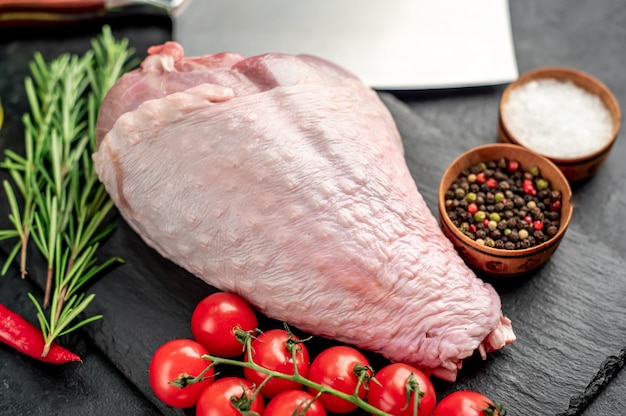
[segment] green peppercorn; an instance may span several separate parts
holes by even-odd
[[[482,162],[477,164],[479,172],[484,172],[487,168],[487,167],[486,163]]]
[[[494,201],[495,203],[499,203],[503,201],[504,197],[504,193],[502,192],[496,192],[494,196]]]
[[[529,171],[530,172],[532,176],[538,176],[540,172],[539,173],[539,168],[537,166],[533,166]]]
[[[485,245],[486,246],[491,247],[495,247],[495,241],[491,238],[487,238],[484,243]]]
[[[468,192],[466,196],[466,200],[471,203],[476,201],[477,196],[476,193],[472,192]]]
[[[486,215],[484,211],[477,211],[474,215],[474,220],[477,222],[481,223],[485,220],[486,216]]]
[[[459,187],[460,188],[456,188],[454,192],[455,193],[455,197],[460,199],[464,197],[465,195],[465,191],[463,188]]]
[[[536,186],[537,190],[544,190],[548,188],[549,186],[549,185],[548,181],[542,178],[536,180]]]
[[[496,222],[496,223],[500,221],[501,219],[500,215],[496,212],[491,212],[489,216],[490,221]]]
[[[504,231],[504,236],[509,236],[511,233],[512,232],[511,229],[507,228]]]

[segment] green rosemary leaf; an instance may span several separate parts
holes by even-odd
[[[59,337],[72,332],[80,328],[81,327],[86,325],[97,320],[103,319],[103,315],[95,315],[81,321],[73,326],[59,333]],[[86,307],[88,305],[85,305],[85,309]]]
[[[91,279],[101,274],[115,264],[123,264],[124,260],[119,257],[114,257],[108,259],[104,262],[88,270],[75,285],[72,290],[69,294],[73,294],[76,292],[85,284]]]
[[[22,221],[20,211],[17,200],[13,189],[8,181],[4,179],[3,184],[4,188],[10,207],[10,214],[11,220],[16,227],[16,231],[18,235],[22,235],[23,230],[21,229],[22,225]]]
[[[64,309],[58,321],[59,323],[54,330],[51,330],[56,339],[61,333],[68,333],[64,330],[87,308],[96,295],[92,294],[83,299],[77,306]],[[75,295],[68,300],[68,303],[73,306],[77,299]],[[81,295],[78,299],[82,298]]]
[[[38,312],[37,318],[41,328],[45,335],[49,330],[49,326],[47,321],[45,318],[45,314],[39,302],[36,298],[35,296],[30,293],[28,293],[28,297],[30,298]]]
[[[13,248],[9,254],[1,271],[2,276],[5,276],[9,268],[13,262],[16,258],[21,249],[21,241],[17,241],[19,242],[15,244]],[[7,237],[2,237],[1,239],[9,238],[11,236],[5,236]],[[7,233],[9,233],[8,230]]]

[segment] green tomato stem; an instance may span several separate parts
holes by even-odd
[[[230,365],[247,368],[260,372],[268,376],[264,382],[272,378],[276,378],[293,381],[306,387],[313,388],[321,393],[327,393],[345,400],[355,405],[365,411],[377,416],[393,416],[372,406],[365,401],[358,397],[357,393],[361,383],[360,381],[353,394],[348,394],[324,385],[316,383],[302,376],[296,371],[294,375],[290,375],[271,370],[254,363],[251,359],[250,347],[246,349],[249,356],[248,362],[208,355],[203,356],[204,359],[211,361],[210,367],[221,364]],[[258,387],[257,391],[261,390]]]

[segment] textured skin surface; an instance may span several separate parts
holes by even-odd
[[[393,360],[415,364],[443,378],[453,379],[462,360],[479,348],[483,354],[515,340],[509,321],[502,316],[499,295],[467,268],[443,234],[418,191],[405,163],[400,136],[390,114],[374,92],[344,70],[317,58],[305,56],[267,55],[249,58],[231,54],[185,59],[178,44],[170,42],[152,49],[141,70],[126,75],[110,92],[99,116],[99,150],[94,156],[97,172],[125,219],[151,247],[217,288],[241,294],[265,314],[309,332],[346,342],[380,353]]]

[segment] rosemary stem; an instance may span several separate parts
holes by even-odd
[[[43,305],[44,309],[48,308],[49,304],[50,306],[50,302],[52,291],[52,285],[54,273],[53,267],[49,266],[47,270],[46,283],[45,288]]]
[[[23,233],[21,237],[20,262],[19,263],[20,275],[22,279],[25,279],[27,273],[26,264],[27,252],[27,248],[29,237],[29,225],[27,221],[24,221],[23,226]]]

